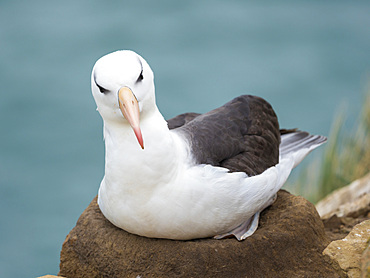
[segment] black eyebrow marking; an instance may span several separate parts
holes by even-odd
[[[144,76],[143,78],[143,66],[141,61],[139,57],[138,59],[139,60],[141,67],[141,71],[139,76],[137,80],[135,81],[137,82],[141,82],[139,81],[143,80]]]
[[[102,87],[98,84],[95,82],[95,83],[99,89],[101,93],[103,93],[104,94],[108,92],[108,90]]]
[[[94,71],[94,77],[93,75],[94,81],[96,85],[99,89],[100,92],[105,94],[106,93],[110,90],[108,90],[98,84],[96,80],[96,74]]]

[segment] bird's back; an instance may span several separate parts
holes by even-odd
[[[220,107],[202,115],[194,113],[187,113],[168,120],[168,126],[182,133],[187,139],[194,155],[195,163],[200,164],[208,164],[227,168],[231,172],[244,172],[251,176],[259,174],[268,168],[278,163],[279,155],[280,134],[278,120],[276,115],[271,105],[266,101],[260,97],[248,95],[244,95],[236,98]]]

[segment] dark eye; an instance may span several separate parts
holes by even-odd
[[[102,87],[96,83],[97,87],[99,88],[100,92],[105,94],[106,92],[107,94],[108,90]]]
[[[141,82],[139,81],[143,80],[143,70],[141,70],[141,72],[136,82]]]

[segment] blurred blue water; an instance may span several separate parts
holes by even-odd
[[[263,3],[255,1],[89,1],[36,1],[2,0],[0,4],[0,78],[1,90],[0,113],[1,124],[0,143],[0,277],[34,277],[48,273],[57,274],[61,245],[80,214],[96,194],[103,174],[104,160],[104,147],[102,139],[102,123],[90,93],[90,71],[95,61],[104,54],[119,49],[133,49],[148,61],[155,73],[158,105],[166,119],[187,111],[205,112],[226,102],[237,95],[248,93],[262,96],[272,103],[283,127],[296,127],[316,133],[328,135],[333,116],[342,103],[346,101],[351,123],[360,108],[370,68],[370,32],[369,1],[268,1]]]

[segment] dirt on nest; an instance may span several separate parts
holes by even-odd
[[[322,254],[329,242],[324,230],[323,224],[314,206],[303,198],[292,195],[285,191],[280,191],[276,202],[261,213],[260,224],[254,235],[241,242],[233,238],[220,240],[208,239],[202,239],[186,241],[178,241],[162,239],[151,239],[130,234],[114,226],[102,215],[95,198],[81,216],[77,223],[64,242],[61,254],[60,271],[59,275],[66,277],[210,277],[339,277],[345,277],[344,271],[334,266],[328,258]]]

